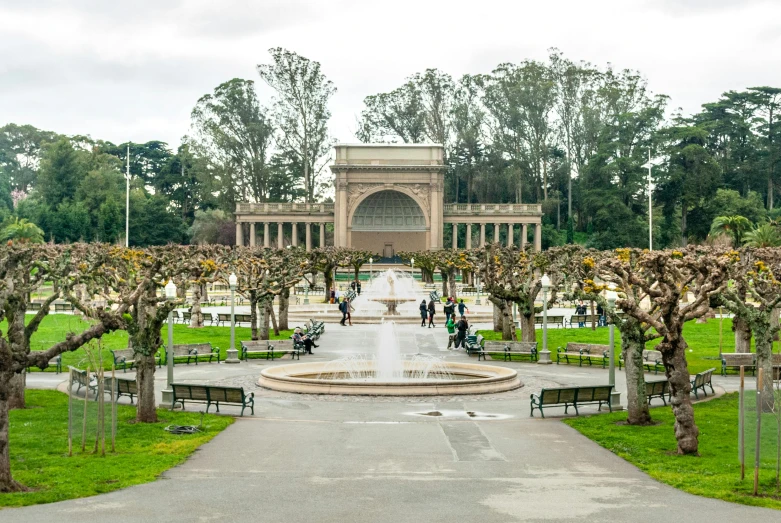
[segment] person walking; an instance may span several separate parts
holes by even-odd
[[[342,314],[342,318],[340,322],[340,325],[345,326],[346,318],[347,320],[348,306],[349,306],[346,301],[344,301],[339,304],[339,309]]]
[[[355,291],[356,289],[356,282],[354,281],[352,281],[350,285],[352,290]]]
[[[361,292],[361,283],[362,282],[358,281],[357,286],[357,295],[360,296]]]
[[[464,317],[465,313],[464,311],[469,312],[469,310],[466,306],[463,300],[462,298],[458,304],[458,312],[459,316]]]
[[[419,307],[421,319],[421,327],[425,327],[425,324],[427,316],[427,308],[426,301],[427,300],[423,299]]]
[[[455,344],[455,347],[458,348],[463,345],[466,349],[466,337],[468,332],[469,326],[466,316],[462,315],[461,318],[456,325],[457,333]]]
[[[434,321],[434,317],[436,312],[435,307],[435,300],[430,300],[428,306],[428,317],[429,321],[428,328],[436,327],[435,326]]]
[[[448,344],[447,349],[452,351],[451,347],[456,343],[456,333],[455,314],[452,314],[447,317],[446,327],[448,332]]]
[[[336,298],[335,289],[333,288],[331,288],[330,293],[330,304],[334,304],[335,302],[335,296]]]
[[[352,306],[351,304],[351,300],[349,298],[345,298],[344,302],[346,307],[346,315],[349,326],[352,326],[351,317],[351,312],[355,310]]]
[[[454,303],[452,297],[448,297],[448,298],[444,307],[443,308],[443,312],[445,313],[446,319],[450,319],[450,318],[454,313],[455,304]]]

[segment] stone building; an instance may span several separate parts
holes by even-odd
[[[525,245],[531,233],[536,250],[541,249],[541,206],[537,204],[455,204],[443,202],[445,165],[442,146],[427,144],[337,144],[333,163],[330,168],[335,178],[335,203],[238,203],[236,210],[236,236],[238,245],[261,245],[267,247],[304,244],[307,249],[319,246],[332,245],[370,250],[388,259],[395,257],[396,252],[446,248],[469,248],[498,240],[507,245]],[[465,242],[458,243],[459,227],[465,228]],[[445,246],[445,231],[449,231],[449,241]]]

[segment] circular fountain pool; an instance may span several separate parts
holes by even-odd
[[[387,376],[377,370],[377,360],[363,360],[360,374],[356,374],[354,362],[337,360],[330,362],[319,362],[283,365],[263,369],[259,382],[259,386],[278,391],[317,394],[405,396],[447,395],[493,393],[512,390],[522,386],[516,371],[509,368],[479,364],[440,362],[435,369],[428,370],[429,363],[425,361],[408,360],[399,362],[400,372],[393,376]]]

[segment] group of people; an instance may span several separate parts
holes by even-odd
[[[466,337],[469,330],[469,325],[465,315],[469,310],[462,298],[457,304],[454,298],[448,297],[443,308],[446,322],[445,326],[449,334],[448,351],[452,347],[459,348],[465,343]],[[419,307],[421,319],[421,327],[426,327],[426,322],[428,319],[428,328],[435,327],[434,321],[437,300],[430,300],[427,305],[426,299],[422,299]],[[456,315],[456,309],[458,313],[459,320]]]

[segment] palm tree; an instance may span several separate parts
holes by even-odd
[[[9,241],[16,241],[20,243],[44,243],[44,234],[42,230],[34,224],[25,219],[20,219],[15,216],[0,232],[0,241],[4,242]]]
[[[779,235],[778,230],[770,223],[764,223],[759,225],[744,235],[743,240],[744,245],[751,247],[776,247],[781,246],[781,235]]]
[[[717,217],[713,220],[710,232],[711,236],[718,236],[727,234],[731,236],[733,241],[733,246],[739,246],[742,242],[743,235],[751,229],[752,224],[746,217],[736,215],[730,216],[721,216]]]

